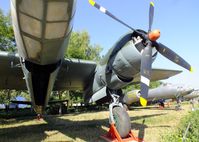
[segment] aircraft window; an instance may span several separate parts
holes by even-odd
[[[60,22],[62,23],[47,23],[46,26],[45,38],[47,39],[62,38],[65,36],[66,29],[68,28],[68,23],[64,22]]]
[[[22,0],[19,6],[20,11],[21,11],[28,14],[29,15],[30,15],[39,19],[42,19],[43,13],[43,1],[41,0]]]
[[[52,1],[54,2],[50,2],[48,3],[47,16],[47,21],[68,21],[66,20],[70,19],[70,14],[69,16],[67,11],[68,9],[68,3],[66,2],[60,2]]]
[[[31,38],[24,36],[23,37],[25,43],[26,49],[28,53],[29,58],[35,59],[38,58],[39,54],[41,51],[41,46],[40,42],[37,41],[32,39],[33,38]]]
[[[20,25],[22,30],[23,31],[27,33],[36,37],[41,38],[42,25],[40,21],[37,20],[25,15],[20,13],[19,16],[20,21]],[[35,30],[36,29],[38,30]]]

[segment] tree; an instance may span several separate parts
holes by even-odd
[[[92,60],[99,61],[101,57],[100,58],[100,53],[102,50],[101,46],[99,45],[92,45],[90,42],[90,37],[88,33],[89,32],[83,31],[81,32],[72,32],[68,47],[68,48],[65,54],[65,57],[72,58],[83,59],[88,60]]]
[[[10,18],[11,17],[10,14],[6,15],[4,15],[2,10],[0,8],[0,50],[3,51],[15,52],[16,50],[16,45],[14,35],[13,29]]]
[[[135,90],[140,90],[140,84],[133,84],[135,85],[129,84],[131,85],[127,85],[127,86],[123,88],[123,93],[125,94],[130,91]],[[152,81],[154,82],[150,82],[150,84],[149,88],[151,89],[159,87],[162,83],[161,81]]]
[[[150,87],[151,89],[159,87],[163,82],[159,81],[154,81],[150,83]]]
[[[73,58],[89,60],[99,61],[101,59],[100,54],[101,50],[102,52],[102,47],[99,45],[95,45],[97,44],[92,45],[90,42],[90,37],[88,33],[89,32],[83,31],[81,32],[72,32],[69,43],[68,48],[65,54],[65,57],[69,58]],[[78,102],[82,102],[83,100],[83,96],[81,91],[77,90],[73,91],[69,91],[70,96],[70,100],[77,103]]]

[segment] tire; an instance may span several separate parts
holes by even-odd
[[[131,124],[129,116],[126,110],[125,109],[125,108],[118,107],[114,107],[113,110],[113,116],[115,123],[116,128],[121,137],[123,138],[127,137],[129,133],[131,130]]]

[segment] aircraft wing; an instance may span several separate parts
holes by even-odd
[[[151,77],[151,81],[155,81],[167,79],[182,72],[183,71],[178,70],[174,70],[162,69],[152,69]],[[139,83],[140,81],[140,74],[137,74],[135,78],[134,79],[134,83]]]
[[[10,53],[1,51],[0,54],[0,89],[10,89],[23,90],[27,90],[25,82],[26,81],[22,78],[24,77],[20,64],[20,62],[18,54]]]
[[[87,84],[89,79],[94,73],[96,67],[96,63],[92,61],[76,59],[64,59],[60,68],[58,75],[56,82],[55,80],[54,90],[82,90]],[[11,53],[5,52],[0,52],[0,89],[8,89],[23,90],[27,90],[26,86],[25,81],[23,78],[24,76],[21,68],[18,54]],[[176,70],[156,69],[152,69],[152,72],[151,81],[161,80],[166,79],[177,74],[181,73],[183,71]],[[140,74],[137,74],[133,82],[137,84],[140,80]]]
[[[15,100],[11,101],[11,103],[18,104],[32,105],[31,101],[13,101]],[[49,101],[48,103],[49,105],[59,103],[68,102],[68,100],[52,100],[54,101]]]
[[[54,86],[54,90],[71,90],[82,89],[86,86],[88,82],[84,81],[87,80],[94,72],[96,67],[96,63],[92,61],[83,60],[77,59],[64,59],[61,66]],[[22,78],[24,77],[20,64],[20,62],[18,54],[11,53],[0,51],[0,89],[8,89],[23,90],[27,90],[26,84],[25,83],[25,79]]]
[[[61,68],[60,68],[58,76],[56,82],[55,80],[54,90],[81,90],[89,83],[88,81],[90,77],[94,74],[96,66],[96,62],[86,60],[74,59],[65,59],[62,64]]]

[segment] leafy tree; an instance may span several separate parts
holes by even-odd
[[[151,89],[159,87],[163,82],[159,81],[154,81],[150,83],[150,87]]]
[[[8,104],[10,99],[9,92],[9,90],[1,90],[0,93],[0,104]]]
[[[73,58],[89,60],[99,61],[101,59],[100,54],[101,50],[102,52],[102,47],[99,45],[92,45],[90,42],[90,37],[88,33],[89,32],[83,31],[81,32],[72,32],[68,47],[68,48],[65,54],[65,57],[69,58]],[[81,91],[77,90],[75,91],[69,91],[70,96],[70,100],[74,102],[82,102],[83,100],[82,96],[83,96]]]
[[[3,51],[15,52],[16,51],[16,47],[14,35],[13,29],[10,18],[11,17],[10,14],[6,15],[4,15],[2,10],[0,8],[0,50]]]
[[[130,91],[135,90],[140,90],[140,84],[133,84],[135,85],[129,84],[131,85],[127,85],[127,86],[123,88],[124,95],[125,94]],[[151,89],[159,87],[162,83],[161,81],[152,81],[154,82],[150,82],[150,84],[149,88]]]
[[[16,92],[16,97],[19,96],[23,97],[24,98],[28,101],[30,101],[31,100],[30,95],[28,91],[18,91],[12,90]]]
[[[101,49],[100,45],[92,45],[90,42],[90,37],[88,33],[89,32],[83,31],[81,32],[73,32],[70,39],[68,48],[66,52],[65,57],[81,59],[89,60],[93,60],[98,61],[100,58],[100,52],[102,51],[102,47]]]
[[[28,101],[30,101],[30,94],[29,96],[28,91],[22,91],[10,90],[6,89],[8,90],[1,90],[0,93],[0,104],[10,104],[8,103],[12,100],[17,100],[15,99],[19,96],[23,97]]]

